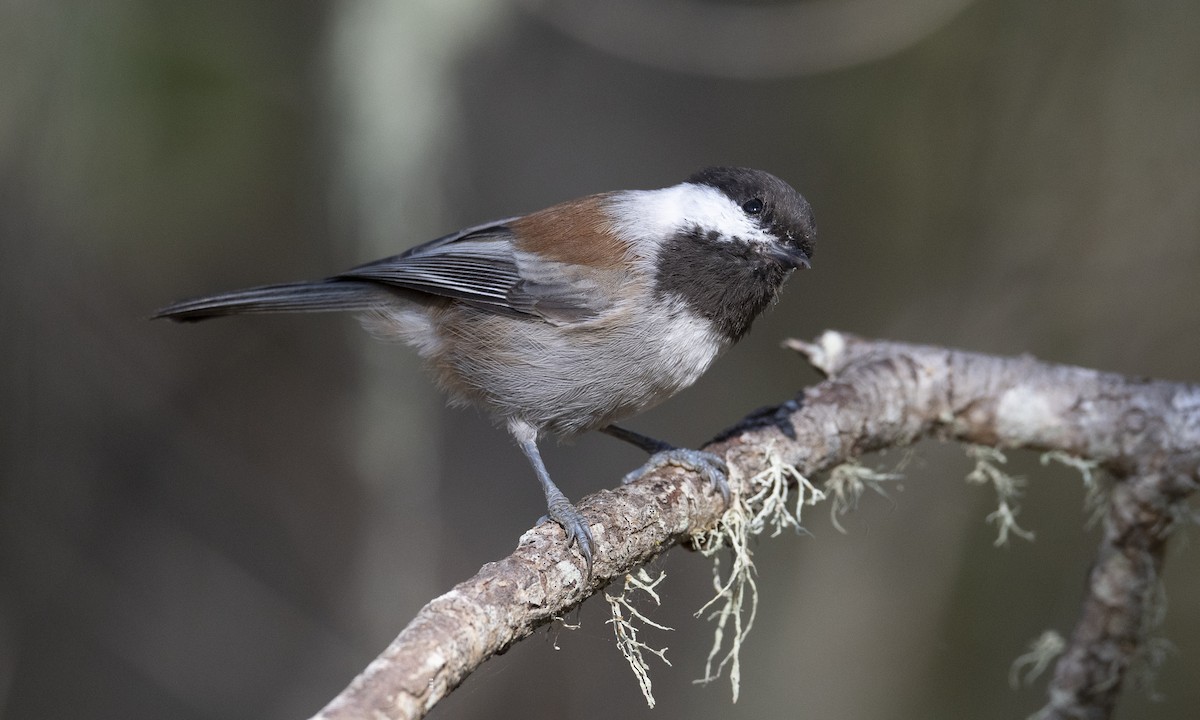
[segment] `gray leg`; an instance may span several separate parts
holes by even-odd
[[[594,541],[586,520],[552,481],[543,463],[536,443],[537,431],[532,425],[519,421],[510,421],[509,426],[510,431],[529,460],[544,491],[547,503],[549,518],[558,523],[565,530],[568,547],[574,542],[578,542],[578,548],[586,563],[587,577],[591,578],[592,568],[592,551]]]
[[[727,504],[730,498],[730,490],[728,484],[728,469],[723,459],[712,453],[683,448],[676,448],[667,443],[615,425],[610,425],[599,429],[604,433],[630,443],[650,453],[651,457],[644,466],[627,474],[623,480],[624,485],[633,482],[648,473],[666,466],[676,466],[701,474],[721,493]]]

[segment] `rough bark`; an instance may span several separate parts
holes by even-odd
[[[1089,581],[1078,625],[1050,683],[1050,700],[1039,714],[1051,718],[1109,718],[1128,669],[1145,642],[1147,612],[1161,572],[1164,545],[1182,504],[1200,483],[1200,386],[1139,379],[1036,361],[1032,357],[1004,358],[916,345],[865,340],[829,331],[814,343],[788,342],[828,378],[781,405],[752,415],[703,449],[723,455],[736,470],[732,479],[754,477],[767,463],[765,448],[809,477],[870,451],[905,445],[928,436],[997,447],[1060,451],[1098,464],[1118,480],[1108,506],[1104,536]],[[526,532],[515,552],[428,604],[401,633],[317,718],[420,718],[482,662],[566,612],[606,584],[695,533],[711,528],[723,511],[723,500],[704,480],[678,469],[663,469],[629,486],[598,492],[578,504],[590,523],[597,544],[593,577],[585,584],[582,559],[564,546],[561,529],[549,523]]]

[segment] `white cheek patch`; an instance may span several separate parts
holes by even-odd
[[[707,232],[713,231],[726,238],[736,238],[749,242],[773,242],[775,238],[763,230],[732,200],[716,188],[689,182],[658,190],[628,191],[614,198],[610,211],[615,229],[624,236],[659,244],[680,230],[698,227]]]

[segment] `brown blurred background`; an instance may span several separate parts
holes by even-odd
[[[827,328],[1200,382],[1200,3],[1012,0],[607,3],[465,0],[343,0],[339,3],[5,0],[0,5],[0,710],[3,718],[298,718],[313,714],[386,644],[424,602],[508,551],[544,508],[526,461],[503,433],[474,412],[446,411],[407,348],[373,343],[348,316],[246,318],[186,327],[146,320],[154,308],[180,297],[260,283],[322,276],[466,225],[603,189],[671,185],[705,164],[750,164],[782,175],[811,199],[821,228],[815,270],[796,275],[778,306],[695,387],[630,425],[678,443],[696,445],[759,405],[780,402],[816,377],[778,343]],[[1044,628],[1070,632],[1097,532],[1085,529],[1079,477],[1016,452],[1010,465],[1030,480],[1020,520],[1038,539],[993,549],[992,492],[962,482],[971,465],[958,447],[923,444],[888,497],[867,496],[840,535],[822,507],[805,516],[811,534],[757,545],[761,608],[743,657],[741,700],[731,705],[727,681],[698,687],[712,626],[690,616],[710,595],[709,561],[678,549],[654,564],[669,573],[655,618],[677,631],[649,634],[675,665],[652,667],[658,709],[647,710],[594,600],[581,610],[582,629],[545,631],[488,663],[435,712],[435,717],[1016,718],[1041,705],[1043,687],[1009,689],[1008,666]],[[1175,646],[1151,690],[1126,693],[1121,718],[1191,718],[1200,704],[1200,581],[1194,549],[1180,536],[1168,556],[1169,613],[1161,632]],[[572,498],[614,483],[643,456],[606,437],[547,449],[549,469]],[[904,454],[869,459],[888,469]]]

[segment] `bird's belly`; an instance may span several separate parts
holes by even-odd
[[[607,425],[650,408],[695,382],[726,345],[706,322],[683,310],[660,318],[645,318],[618,331],[589,328],[566,328],[493,316],[479,317],[470,334],[458,333],[430,358],[443,384],[459,403],[482,403],[500,420],[520,418],[543,430],[567,436]]]

